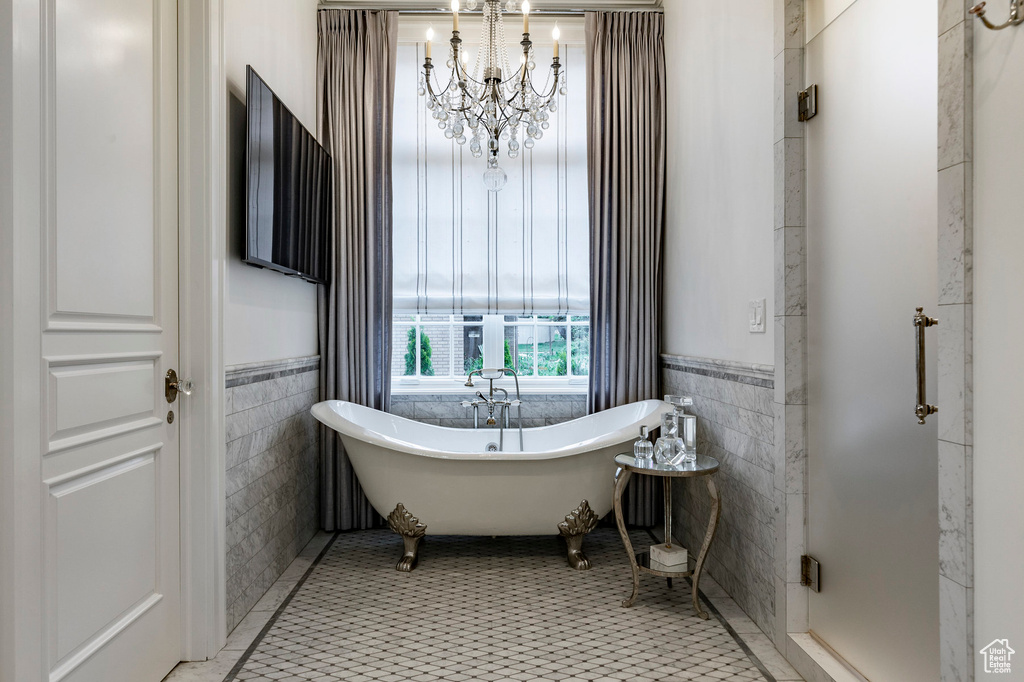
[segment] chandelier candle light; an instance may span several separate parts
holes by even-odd
[[[428,28],[423,71],[420,78],[418,94],[426,97],[426,106],[447,138],[465,146],[469,134],[469,146],[473,157],[481,157],[486,149],[488,165],[483,178],[488,191],[501,191],[507,180],[507,174],[498,165],[499,142],[506,142],[508,156],[514,159],[519,155],[521,146],[530,150],[549,127],[549,115],[557,110],[557,95],[566,93],[565,76],[559,61],[559,31],[556,25],[552,33],[554,43],[552,64],[542,89],[535,88],[532,76],[535,66],[533,45],[529,30],[530,0],[522,1],[523,29],[519,67],[513,72],[508,58],[500,0],[484,0],[481,39],[472,71],[468,68],[469,54],[462,44],[459,29],[460,0],[452,0],[452,35],[446,65],[451,74],[443,88],[432,71],[431,44],[435,32]],[[505,12],[515,12],[516,0],[506,0]],[[474,11],[478,0],[468,0],[467,8]]]

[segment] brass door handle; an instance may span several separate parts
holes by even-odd
[[[937,406],[926,403],[926,361],[925,328],[939,324],[937,319],[923,315],[923,307],[917,307],[913,320],[916,337],[917,398],[915,412],[919,424],[925,424],[926,417],[939,411]]]
[[[176,399],[179,392],[187,396],[191,395],[194,387],[192,379],[179,379],[174,369],[169,369],[165,376],[165,397],[168,403],[173,403]]]

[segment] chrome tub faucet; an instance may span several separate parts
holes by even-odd
[[[462,401],[463,407],[472,407],[474,411],[474,428],[479,428],[479,408],[485,405],[488,411],[487,426],[499,426],[499,450],[503,451],[504,430],[510,427],[510,407],[516,407],[517,413],[516,419],[519,436],[520,452],[524,447],[524,440],[522,428],[521,407],[522,402],[517,374],[514,369],[506,367],[499,369],[479,369],[469,372],[465,386],[470,388],[474,387],[473,376],[477,375],[489,382],[489,391],[486,398],[480,390],[476,392],[477,399],[470,401]],[[494,381],[510,375],[515,379],[516,400],[510,400],[508,391],[501,387],[494,388]],[[496,400],[494,396],[496,390],[503,394],[503,398]],[[496,420],[494,414],[497,407],[499,414]]]

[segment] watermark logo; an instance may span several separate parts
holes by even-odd
[[[981,649],[980,652],[984,658],[984,673],[1007,674],[1011,672],[1011,658],[1015,651],[1009,646],[1008,639],[996,639]]]

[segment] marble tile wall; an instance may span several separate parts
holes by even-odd
[[[473,399],[474,393],[461,394],[392,394],[390,412],[399,416],[430,424],[458,428],[473,428],[473,409],[461,406],[461,401]],[[587,395],[575,394],[528,394],[523,396],[522,414],[524,427],[541,426],[563,422],[586,414]],[[485,418],[485,412],[481,410],[481,423]],[[512,413],[514,423],[515,409]]]
[[[226,371],[226,548],[226,592],[228,633],[236,626],[274,583],[318,529],[318,493],[319,433],[308,410],[319,398],[319,357],[229,367]]]
[[[787,633],[802,633],[808,630],[807,588],[800,584],[800,556],[806,552],[806,512],[807,316],[804,124],[798,120],[797,94],[804,86],[805,0],[776,0],[774,13],[775,35],[775,258],[775,354],[773,466],[773,498],[775,502],[775,545],[773,553],[774,624],[773,631],[776,646],[789,656],[790,640]]]
[[[938,10],[938,311],[938,363],[937,400],[940,410],[934,418],[938,421],[940,665],[942,682],[974,680],[973,581],[973,331],[973,31],[977,21],[967,13],[974,0],[940,0]]]
[[[775,520],[778,513],[774,484],[773,444],[775,431],[774,370],[770,367],[666,355],[662,359],[663,386],[666,393],[690,396],[695,401],[691,412],[698,416],[698,448],[721,461],[716,483],[723,503],[718,529],[707,562],[707,570],[764,633],[773,638],[775,626],[775,583],[774,576]],[[673,495],[673,520],[676,538],[695,555],[703,539],[711,506],[704,480],[676,479]]]

